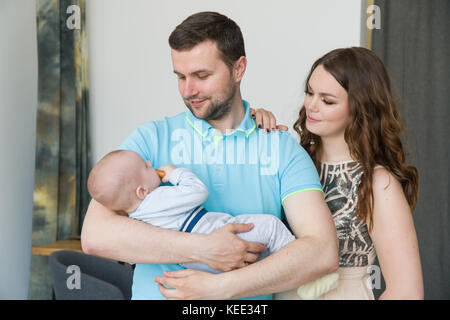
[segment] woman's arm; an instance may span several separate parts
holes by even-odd
[[[393,175],[383,168],[374,169],[373,186],[374,205],[373,222],[373,229],[370,233],[372,239],[375,247],[380,265],[386,284],[386,289],[379,299],[424,299],[424,293],[422,272],[416,233],[411,211],[402,189],[401,185]]]

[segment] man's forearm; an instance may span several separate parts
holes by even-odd
[[[146,223],[123,216],[119,215],[103,206],[94,200],[92,200],[85,217],[81,237],[82,247],[84,252],[115,260],[133,263],[149,263],[153,264],[174,263],[192,262],[194,258],[194,250],[202,243],[204,235],[185,233],[158,228]]]
[[[298,287],[303,284],[319,277],[322,275],[333,272],[337,269],[337,248],[330,247],[327,243],[325,239],[318,240],[312,237],[305,237],[297,240],[290,243],[274,254],[258,262],[243,268],[219,275],[220,279],[226,298],[233,299],[261,295],[290,290]],[[334,245],[334,241],[330,242]]]

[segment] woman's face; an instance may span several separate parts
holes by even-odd
[[[350,121],[350,116],[348,102],[348,95],[346,91],[329,72],[324,69],[320,64],[312,73],[308,83],[304,104],[307,117],[306,122],[306,127],[310,132],[323,138],[336,137],[343,137],[346,128]]]

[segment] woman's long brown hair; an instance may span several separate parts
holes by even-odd
[[[363,174],[358,191],[358,200],[356,211],[358,218],[369,223],[369,229],[373,228],[373,194],[372,183],[373,173],[375,165],[381,165],[393,174],[401,184],[408,203],[414,211],[418,196],[418,172],[416,168],[405,163],[405,155],[400,137],[403,130],[403,125],[391,89],[389,77],[383,63],[374,53],[367,49],[358,47],[353,47],[333,50],[317,60],[313,65],[305,83],[305,91],[312,73],[320,65],[332,75],[348,93],[348,101],[350,113],[352,120],[345,131],[345,140],[349,147],[351,157],[363,167]],[[304,107],[300,110],[298,119],[294,125],[294,130],[299,134],[301,145],[308,151],[318,170],[320,170],[320,164],[322,145],[320,137],[308,131],[305,124],[306,120],[306,112]]]

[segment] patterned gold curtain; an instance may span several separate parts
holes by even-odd
[[[36,246],[62,239],[79,237],[83,219],[90,199],[86,187],[87,176],[90,168],[90,154],[88,121],[87,41],[85,27],[85,0],[37,0],[38,80],[37,132],[32,245]],[[52,282],[47,257],[33,255],[31,261],[29,299],[52,299]]]

